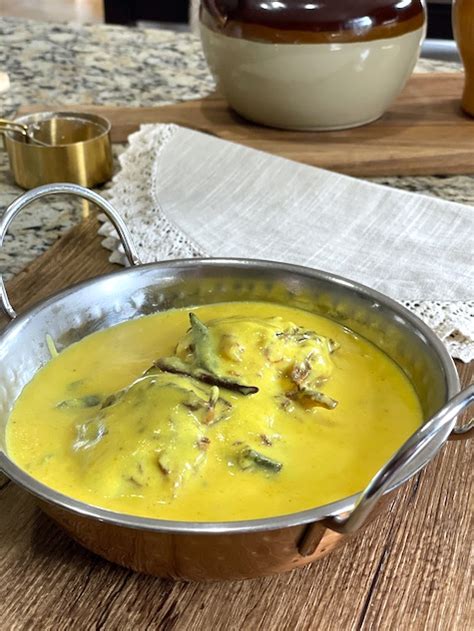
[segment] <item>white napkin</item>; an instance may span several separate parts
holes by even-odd
[[[122,213],[134,237],[143,262],[194,256],[249,257],[284,261],[322,269],[351,278],[374,288],[402,302],[430,324],[445,341],[452,355],[467,361],[474,359],[474,210],[466,206],[393,189],[294,162],[174,125],[146,125],[130,138],[130,146],[121,157],[122,169],[110,188],[111,201]],[[114,232],[105,224],[100,232],[110,238]],[[106,239],[104,246],[117,249],[116,240]],[[112,260],[124,259],[116,253]]]

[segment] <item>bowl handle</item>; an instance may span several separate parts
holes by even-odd
[[[0,223],[0,248],[2,247],[6,234],[11,223],[21,210],[34,201],[45,196],[61,194],[68,194],[78,196],[95,204],[104,212],[115,228],[119,236],[127,258],[131,266],[141,264],[130,233],[124,221],[116,209],[106,200],[95,192],[79,185],[67,183],[59,183],[57,184],[49,184],[35,188],[25,193],[12,202],[6,210]],[[4,281],[0,273],[0,306],[9,318],[14,319],[17,315],[9,300]]]
[[[447,432],[451,430],[457,416],[474,402],[474,383],[456,395],[407,440],[404,444],[385,465],[381,468],[358,498],[355,508],[349,514],[332,516],[323,521],[325,526],[340,533],[350,533],[359,529],[364,523],[381,497],[395,486],[396,482],[408,475],[414,463],[417,472],[421,470],[431,459],[447,439]],[[457,433],[472,434],[473,425],[471,421],[467,426],[458,429]]]

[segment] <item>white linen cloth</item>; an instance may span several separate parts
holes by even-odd
[[[123,215],[144,262],[196,256],[248,257],[284,261],[321,269],[348,277],[380,291],[403,303],[429,324],[445,342],[452,355],[467,362],[474,358],[474,209],[467,206],[393,189],[291,161],[174,125],[146,125],[130,137],[129,147],[121,157],[121,169],[109,191],[111,201]],[[107,237],[103,245],[115,251],[111,260],[125,262],[110,225],[104,223],[100,232]]]

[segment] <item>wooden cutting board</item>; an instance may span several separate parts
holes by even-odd
[[[389,513],[358,535],[345,547],[309,567],[289,574],[245,582],[197,583],[176,583],[136,574],[93,555],[75,543],[40,512],[31,496],[0,475],[0,628],[5,629],[102,629],[225,630],[234,631],[260,629],[301,631],[323,629],[327,631],[389,631],[393,629],[416,631],[440,630],[461,631],[472,627],[472,603],[469,574],[472,534],[471,480],[473,441],[457,441],[447,445],[429,466],[401,489]],[[60,289],[86,278],[120,269],[110,263],[97,235],[98,223],[91,217],[63,237],[48,251],[7,284],[12,304],[20,311]],[[472,381],[473,366],[458,364],[462,383]],[[0,316],[0,330],[7,321]]]
[[[45,110],[79,110],[104,115],[112,121],[112,141],[123,142],[144,123],[174,123],[304,163],[358,176],[461,174],[474,173],[474,120],[460,111],[460,99],[464,81],[462,73],[413,74],[404,91],[388,112],[379,120],[369,125],[353,129],[333,132],[299,132],[278,130],[255,125],[246,121],[231,111],[222,97],[215,95],[206,98],[165,106],[141,108],[109,107],[78,104],[73,106],[51,105],[36,105],[22,108],[17,114]]]

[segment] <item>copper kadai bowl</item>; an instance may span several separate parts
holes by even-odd
[[[370,289],[340,277],[307,268],[255,260],[195,259],[140,265],[126,227],[117,212],[97,194],[71,183],[44,186],[24,194],[9,207],[0,225],[0,247],[11,220],[30,202],[49,194],[73,194],[94,202],[108,215],[118,232],[130,263],[128,269],[80,284],[58,294],[18,317],[9,301],[3,281],[0,277],[0,304],[12,321],[0,335],[0,468],[14,481],[36,497],[44,510],[78,542],[107,559],[142,572],[170,578],[193,580],[240,579],[283,572],[316,560],[342,543],[380,512],[392,492],[429,462],[447,439],[471,433],[472,427],[455,428],[456,418],[474,399],[474,385],[459,394],[459,383],[454,364],[440,341],[420,320],[394,301]],[[133,318],[168,308],[235,300],[264,300],[313,311],[329,317],[365,336],[396,361],[413,383],[422,405],[426,421],[383,468],[360,494],[302,512],[251,521],[211,523],[167,521],[119,514],[86,504],[56,492],[29,476],[10,460],[5,449],[5,428],[9,414],[23,387],[49,359],[45,339],[49,333],[63,348],[88,334]]]

